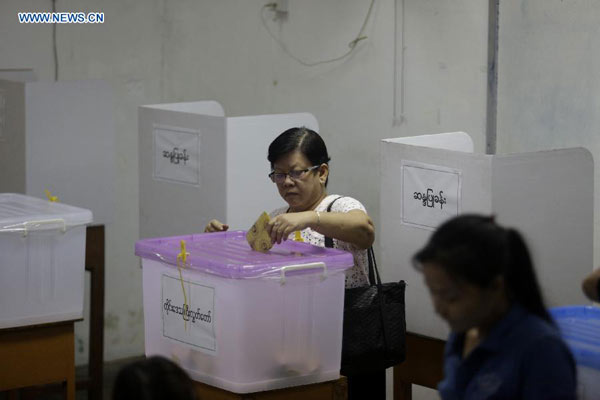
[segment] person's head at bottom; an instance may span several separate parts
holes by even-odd
[[[413,260],[416,267],[422,271],[436,311],[448,324],[453,332],[462,333],[472,329],[477,329],[479,335],[485,336],[488,330],[509,311],[511,306],[516,303],[528,311],[553,324],[542,299],[541,291],[537,281],[529,252],[521,235],[516,230],[498,225],[493,217],[471,214],[466,214],[454,218],[441,225],[431,237],[425,247],[415,254]]]
[[[198,400],[191,379],[183,369],[173,362],[162,356],[153,356],[148,358],[130,363],[121,369],[117,375],[113,389],[112,400],[129,400],[133,399],[148,400],[168,399],[179,400]]]

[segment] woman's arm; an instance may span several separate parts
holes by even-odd
[[[278,243],[286,239],[292,232],[302,230],[308,227],[326,236],[350,243],[361,249],[365,249],[371,246],[374,241],[374,226],[372,221],[368,215],[361,210],[354,209],[347,212],[325,212],[307,211],[303,212],[282,214],[275,217],[268,223],[268,228],[272,241]]]

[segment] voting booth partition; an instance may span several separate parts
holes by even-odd
[[[0,69],[0,80],[6,80],[22,82],[33,82],[37,80],[36,72],[31,68],[12,68],[10,69]]]
[[[202,231],[210,219],[216,219],[228,224],[231,229],[249,229],[263,211],[270,211],[284,204],[275,186],[267,176],[270,171],[267,154],[269,144],[282,132],[292,127],[303,126],[318,131],[318,123],[312,114],[304,113],[226,117],[222,106],[214,101],[193,102],[140,106],[139,111],[139,171],[140,193],[140,237],[144,238],[198,233]]]
[[[96,224],[110,224],[114,219],[116,203],[115,196],[115,184],[116,170],[114,156],[116,150],[112,92],[109,82],[97,80],[46,82],[30,82],[25,75],[21,81],[5,80],[0,79],[0,192],[20,193],[41,198],[47,198],[46,189],[61,202],[91,210]],[[20,76],[11,76],[16,79]]]
[[[403,280],[407,281],[406,300],[407,332],[444,340],[449,332],[444,321],[436,315],[422,276],[412,265],[411,258],[426,242],[436,227],[446,220],[461,213],[479,213],[496,216],[498,223],[518,229],[523,235],[531,251],[536,272],[548,307],[586,303],[580,288],[580,280],[593,269],[593,207],[594,203],[593,160],[589,151],[580,147],[528,153],[487,155],[474,153],[472,139],[464,131],[403,138],[384,139],[381,143],[381,243],[382,264],[388,268],[383,271],[386,280]]]

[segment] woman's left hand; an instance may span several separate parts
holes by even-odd
[[[271,242],[280,244],[283,241],[287,240],[288,236],[295,231],[301,231],[317,221],[317,215],[315,211],[304,211],[306,212],[288,213],[279,215],[270,220],[267,226],[267,229],[271,237]]]

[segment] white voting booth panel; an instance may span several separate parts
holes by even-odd
[[[114,218],[115,168],[114,158],[115,148],[115,136],[111,87],[107,82],[97,80],[81,81],[38,82],[0,80],[0,192],[22,193],[40,198],[46,198],[45,189],[57,196],[61,202],[91,210],[97,223],[108,223]]]
[[[29,68],[13,68],[9,69],[0,69],[0,80],[6,80],[24,82],[32,82],[37,80],[36,74],[33,69]]]
[[[208,221],[215,218],[230,225],[230,230],[248,229],[263,211],[270,211],[284,204],[275,186],[268,177],[270,166],[267,160],[268,147],[274,138],[291,127],[302,126],[318,130],[317,120],[311,114],[303,113],[232,117],[226,117],[220,104],[214,101],[141,106],[139,113],[140,238],[188,234],[202,232]]]
[[[517,228],[524,236],[531,251],[538,278],[548,307],[585,303],[579,282],[593,268],[593,158],[586,149],[576,148],[517,154],[485,155],[473,153],[473,143],[465,132],[381,140],[381,247],[385,278],[389,280],[407,280],[406,305],[407,330],[419,334],[445,339],[448,333],[447,325],[435,313],[421,274],[413,268],[411,258],[426,242],[436,227],[449,218],[462,213],[494,214],[500,224]]]

